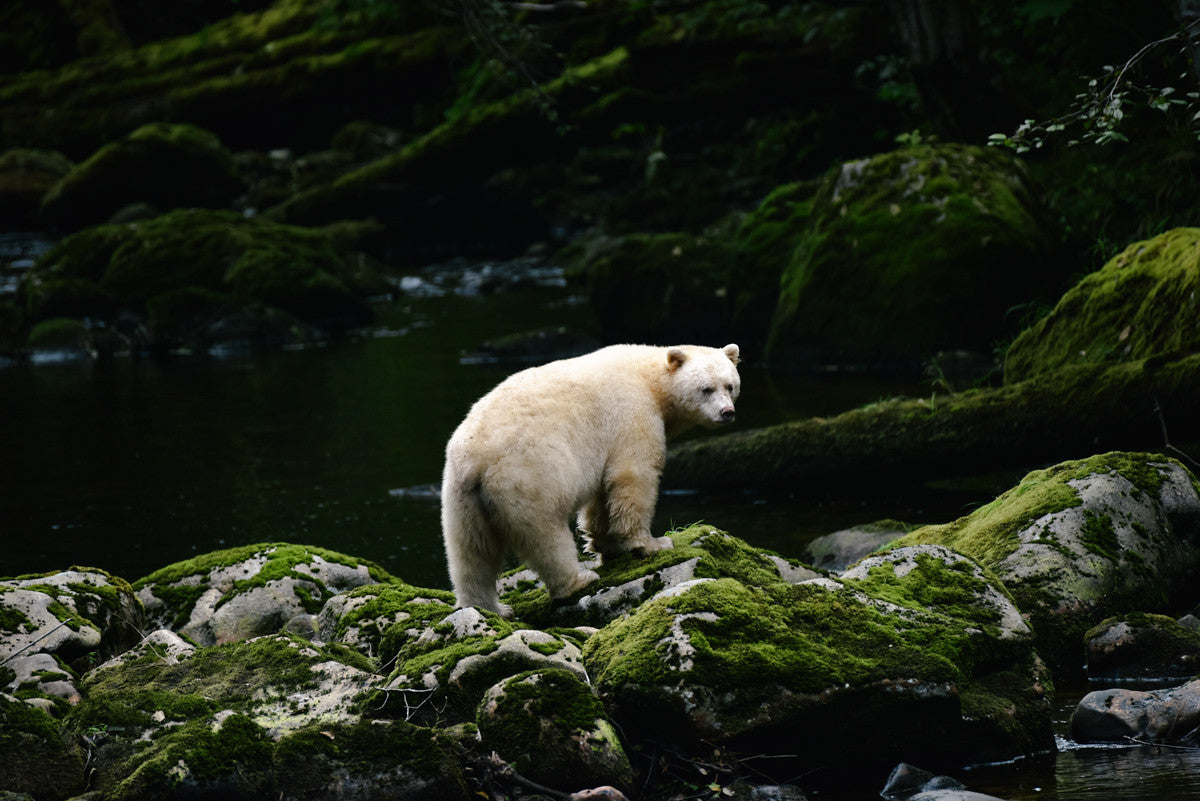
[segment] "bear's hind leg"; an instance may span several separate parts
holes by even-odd
[[[500,602],[497,589],[497,581],[503,565],[505,554],[504,542],[488,521],[477,498],[468,493],[459,494],[448,481],[444,488],[442,517],[444,541],[450,577],[455,594],[456,608],[475,607],[496,612],[507,619],[514,615],[511,607]]]

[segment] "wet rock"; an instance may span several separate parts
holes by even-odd
[[[391,581],[391,577],[378,565],[323,549],[285,544],[260,544],[219,551],[169,566],[135,582],[136,593],[153,625],[177,631],[203,645],[231,642],[277,632],[298,615],[319,613],[326,600],[334,594],[368,584]]]
[[[615,730],[608,720],[603,706],[582,677],[570,671],[551,669],[526,672],[497,683],[487,690],[477,710],[476,719],[483,747],[494,750],[521,775],[535,782],[563,792],[572,792],[607,785],[628,793],[632,785],[632,770]]]
[[[114,210],[140,201],[167,210],[185,207],[227,207],[242,188],[231,155],[213,134],[191,125],[163,123],[153,123],[141,127],[102,148],[67,174],[46,194],[42,204],[42,214],[54,223],[74,228],[107,221]]]
[[[1152,691],[1142,691],[1127,689],[1113,689],[1091,692],[1082,699],[1071,716],[1070,725],[1071,738],[1079,742],[1096,742],[1137,740],[1147,742],[1177,742],[1185,739],[1194,740],[1200,721],[1200,681],[1192,681],[1177,688]]]
[[[941,543],[979,560],[1002,580],[1038,635],[1038,651],[1054,670],[1077,675],[1083,662],[1084,633],[1108,616],[1133,610],[1156,612],[1168,609],[1191,591],[1193,574],[1200,568],[1200,527],[1200,484],[1180,462],[1159,455],[1116,452],[1064,463],[1028,474],[1019,485],[971,514],[948,524],[923,527],[899,540],[899,544]]]
[[[28,336],[27,345],[31,362],[35,364],[50,364],[83,361],[90,361],[96,357],[96,350],[87,327],[81,320],[55,317],[43,320],[33,327]]]
[[[1130,614],[1105,620],[1086,633],[1087,672],[1090,679],[1125,680],[1157,680],[1186,679],[1200,673],[1200,634],[1167,616],[1142,613]]]
[[[1000,587],[977,565],[945,548],[902,548],[863,562],[839,580],[821,577],[791,585],[779,579],[751,585],[732,578],[688,582],[662,592],[598,631],[586,642],[583,662],[614,720],[626,730],[676,743],[713,743],[746,750],[797,751],[816,764],[844,762],[848,753],[834,744],[854,740],[856,761],[936,749],[943,758],[947,747],[998,757],[1051,749],[1048,707],[1029,629]],[[791,741],[816,727],[825,733],[822,743]]]
[[[897,521],[887,520],[834,532],[817,538],[806,545],[803,554],[804,558],[814,566],[823,570],[841,572],[862,558],[910,531],[911,527]]]
[[[901,763],[894,768],[879,794],[887,801],[906,801],[919,793],[948,790],[963,790],[966,786],[953,777],[937,775],[907,763]]]

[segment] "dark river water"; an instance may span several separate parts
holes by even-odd
[[[441,285],[413,277],[401,283],[406,296],[380,307],[380,324],[369,332],[321,347],[260,354],[185,355],[157,360],[118,358],[97,362],[0,367],[0,576],[58,570],[75,564],[100,567],[132,581],[163,566],[207,551],[268,540],[313,544],[371,560],[416,585],[448,588],[434,487],[439,483],[444,443],[471,403],[518,366],[470,357],[487,340],[550,325],[587,331],[590,312],[551,275],[507,292],[479,293],[479,264]],[[699,494],[672,491],[659,500],[658,530],[702,520],[789,556],[799,556],[808,539],[854,524],[892,517],[919,524],[955,518],[992,497],[872,487],[853,487],[835,495]],[[1200,799],[1200,751],[1141,748],[1080,748],[1062,738],[1057,756],[959,772],[970,788],[1015,800]],[[893,395],[929,392],[927,382],[836,373],[797,375],[764,371],[746,352],[737,426],[747,428],[810,415],[826,415]],[[1063,693],[1060,730],[1081,691]]]

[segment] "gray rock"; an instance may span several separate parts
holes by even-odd
[[[1091,692],[1082,699],[1073,713],[1070,722],[1071,737],[1078,742],[1098,742],[1135,740],[1149,742],[1168,742],[1180,740],[1191,734],[1200,723],[1200,681],[1192,681],[1177,688],[1152,691],[1142,691],[1127,689],[1110,689]]]
[[[262,544],[220,551],[163,568],[136,583],[137,594],[154,626],[175,630],[204,646],[242,640],[282,631],[288,623],[304,615],[316,615],[330,597],[357,587],[391,580],[384,570],[371,563],[322,549],[283,544]]]
[[[1105,620],[1086,634],[1087,673],[1090,679],[1136,680],[1185,680],[1200,673],[1200,632],[1189,629],[1170,617],[1144,613],[1133,613]]]

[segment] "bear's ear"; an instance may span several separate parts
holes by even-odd
[[[683,365],[687,358],[685,351],[677,347],[672,347],[667,352],[668,371],[673,372]]]
[[[738,345],[730,343],[723,348],[723,351],[735,366],[739,363],[740,353]]]

